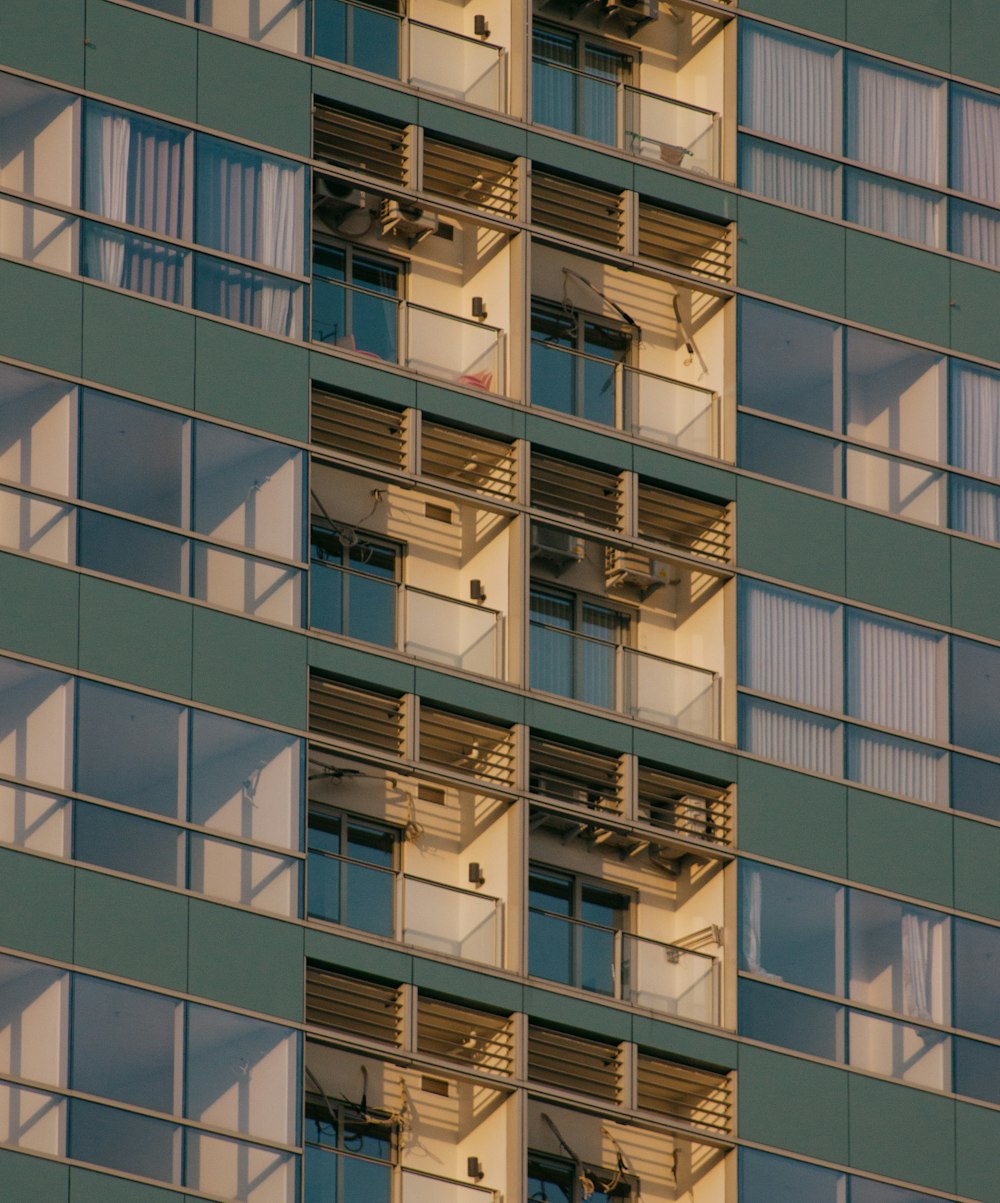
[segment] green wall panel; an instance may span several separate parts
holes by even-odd
[[[950,540],[946,534],[899,522],[891,518],[846,507],[846,538],[847,552],[846,595],[852,598],[935,622],[949,624],[951,620]]]
[[[192,608],[188,603],[97,578],[82,576],[80,580],[80,645],[79,664],[84,670],[183,697],[191,696],[192,676]]]
[[[314,66],[312,70],[312,90],[317,97],[328,100],[401,123],[417,123],[420,103],[417,97],[341,73]]]
[[[523,721],[531,727],[563,738],[577,741],[619,753],[631,752],[633,744],[633,729],[625,723],[599,717],[529,697],[525,704]]]
[[[198,31],[198,120],[202,125],[296,154],[308,156],[311,152],[311,70],[307,63],[203,31]]]
[[[634,175],[634,165],[632,161],[611,156],[595,150],[540,133],[528,132],[526,152],[533,163],[534,169],[553,169],[558,172],[570,173],[596,186],[604,186],[610,189],[629,189],[633,187]]]
[[[416,385],[416,406],[431,416],[479,427],[502,436],[523,437],[527,415],[519,408],[501,405],[481,397],[471,397],[445,387],[418,381]]]
[[[205,319],[196,319],[195,352],[194,403],[198,411],[304,441],[309,439],[309,352],[305,349]]]
[[[86,87],[90,90],[118,100],[191,121],[197,117],[197,30],[101,0],[87,0],[87,24],[88,52],[85,59]]]
[[[953,905],[954,884],[952,836],[953,820],[949,813],[852,789],[848,789],[848,869],[846,875],[855,881],[947,906]]]
[[[955,74],[996,87],[1000,86],[1000,23],[997,19],[996,0],[951,0],[952,31],[951,36],[951,71]]]
[[[310,373],[313,380],[334,389],[342,389],[360,394],[375,400],[382,400],[404,406],[414,406],[417,394],[417,384],[412,378],[380,369],[369,364],[312,351],[310,355]]]
[[[305,932],[305,956],[333,969],[341,969],[345,972],[372,976],[396,983],[410,983],[413,973],[413,958],[409,954],[337,935],[331,932],[307,928]]]
[[[296,925],[192,898],[190,906],[188,989],[191,994],[298,1022],[303,1019],[304,995],[304,928]]]
[[[37,0],[3,0],[0,4],[0,53],[4,63],[22,70],[81,87],[84,83],[85,29],[85,0],[44,0],[44,6]]]
[[[843,1164],[848,1161],[848,1072],[748,1046],[741,1046],[739,1052],[738,1094],[739,1098],[740,1134],[744,1139]]]
[[[74,869],[70,866],[0,847],[0,945],[65,961],[73,959]]]
[[[632,468],[632,446],[628,443],[544,417],[535,412],[528,414],[525,431],[526,437],[534,444],[532,449],[544,453],[554,453],[590,461],[609,470]]]
[[[54,1162],[4,1149],[0,1151],[0,1202],[5,1203],[67,1203],[69,1187],[69,1167]]]
[[[93,380],[181,406],[192,407],[194,384],[194,317],[139,298],[122,295],[103,288],[89,285],[84,288],[83,311],[83,375]]]
[[[635,1014],[632,1018],[632,1040],[638,1045],[652,1052],[700,1062],[730,1069],[736,1066],[739,1046],[734,1041],[691,1028],[687,1028]]]
[[[949,344],[951,318],[950,297],[950,261],[944,256],[853,230],[846,230],[846,317],[854,321],[944,346]]]
[[[747,759],[739,760],[737,808],[738,844],[741,850],[834,875],[846,875],[848,861],[847,838],[847,788],[842,785]]]
[[[957,1166],[955,1189],[959,1194],[992,1203],[1000,1198],[1000,1157],[996,1151],[1000,1148],[1000,1112],[956,1101],[955,1112]]]
[[[951,318],[950,345],[956,352],[979,356],[995,361],[1000,359],[997,337],[997,313],[1000,306],[1000,272],[983,267],[950,260],[950,314]],[[996,23],[1000,25],[1000,11]]]
[[[635,728],[633,732],[633,750],[636,755],[657,763],[712,778],[721,782],[732,782],[736,780],[738,760],[734,754],[664,734]]]
[[[68,373],[79,374],[81,370],[81,336],[83,317],[83,284],[25,265],[0,260],[0,294],[5,300],[0,307],[0,354]],[[0,33],[0,48],[5,45]]]
[[[76,667],[78,658],[80,576],[74,572],[10,554],[0,553],[0,648]]]
[[[594,1038],[612,1041],[627,1040],[631,1038],[632,1017],[630,1013],[530,986],[524,990],[524,1007],[529,1016],[544,1023],[554,1023],[564,1025]]]
[[[732,193],[669,171],[657,169],[637,163],[634,169],[634,186],[636,191],[645,198],[688,209],[722,221],[736,221],[738,208],[738,197]]]
[[[182,1203],[184,1196],[174,1191],[118,1178],[73,1166],[70,1170],[70,1203]]]
[[[837,316],[843,316],[845,307],[845,230],[840,226],[741,196],[738,207],[737,248],[738,283],[743,288]]]
[[[995,639],[1000,639],[1000,607],[996,604],[1000,594],[1000,552],[994,547],[990,547],[961,538],[951,538],[952,622],[956,627]]]
[[[664,484],[707,494],[722,500],[735,500],[737,484],[737,474],[706,464],[636,445],[633,448],[633,469],[641,475]]]
[[[413,665],[357,649],[324,642],[317,639],[310,639],[308,645],[308,663],[311,668],[345,677],[376,689],[380,688],[393,692],[414,692],[415,670]]]
[[[951,0],[908,0],[903,11],[898,0],[847,0],[847,17],[846,40],[908,60],[948,71],[950,66]]]
[[[307,641],[304,635],[227,614],[196,607],[194,614],[193,637],[193,698],[207,704],[298,728],[305,728],[307,716]]]
[[[851,1074],[849,1078],[850,1128],[850,1166],[946,1191],[955,1190],[955,1100],[893,1083]]]
[[[840,594],[844,592],[846,580],[845,563],[845,507],[835,502],[816,498],[740,476],[737,482],[736,527],[737,562],[741,567],[786,581]]]
[[[846,29],[846,0],[823,0],[820,4],[813,0],[741,0],[741,10],[756,13],[788,24],[834,37],[844,38]]]
[[[525,156],[527,147],[527,132],[524,128],[495,120],[425,99],[419,99],[418,104],[417,122],[428,131],[466,142],[475,147],[489,148],[510,156]]]
[[[1000,828],[974,822],[956,817],[954,821],[954,907],[1000,921]]]
[[[422,990],[464,1001],[472,1005],[479,1004],[511,1013],[524,1010],[524,987],[519,983],[419,958],[413,960],[412,981]]]
[[[523,721],[525,702],[522,696],[477,683],[449,677],[431,670],[418,667],[415,673],[415,688],[417,693],[431,704],[435,703],[481,715],[488,720],[509,724]]]
[[[74,961],[80,965],[183,992],[188,986],[187,957],[188,911],[189,900],[186,896],[78,868],[76,872],[74,939]]]

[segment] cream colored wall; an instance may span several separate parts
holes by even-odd
[[[67,94],[4,76],[0,82],[0,184],[43,200],[50,200],[70,206],[78,206],[79,152],[79,103]]]

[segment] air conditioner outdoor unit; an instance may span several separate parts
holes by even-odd
[[[571,532],[556,528],[537,525],[533,525],[531,529],[530,558],[535,561],[549,564],[559,571],[583,560],[585,555],[585,541]]]
[[[382,235],[397,233],[415,242],[438,231],[440,224],[438,216],[414,206],[404,205],[395,199],[387,198],[382,201],[379,212]]]
[[[373,220],[372,207],[372,197],[364,190],[317,176],[314,186],[313,207],[315,218],[329,228],[348,235],[362,233]]]
[[[657,19],[659,15],[659,0],[604,0],[604,7],[607,15],[616,17],[624,23],[630,26],[632,30]]]
[[[605,583],[608,588],[616,588],[626,586],[634,586],[647,593],[670,582],[670,567],[668,563],[654,559],[644,554],[618,548],[608,547],[605,551]]]

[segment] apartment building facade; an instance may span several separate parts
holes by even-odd
[[[0,1203],[604,1203],[987,1203],[1000,1197],[1000,352],[1000,42],[990,0],[588,0],[134,0],[4,0],[0,19]]]

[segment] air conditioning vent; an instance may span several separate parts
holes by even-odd
[[[672,583],[670,564],[666,561],[655,559],[637,552],[611,547],[605,547],[605,583],[608,588],[634,587],[642,591],[645,596],[655,589]]]
[[[659,0],[605,0],[604,8],[607,15],[616,17],[632,31],[658,18],[659,14]]]
[[[532,561],[548,564],[559,573],[573,564],[581,562],[585,555],[585,541],[570,531],[539,525],[532,525],[530,555]]]
[[[404,205],[396,199],[388,198],[382,201],[379,211],[379,219],[383,236],[398,235],[410,240],[411,245],[432,234],[437,233],[441,224],[438,216],[415,206]]]

